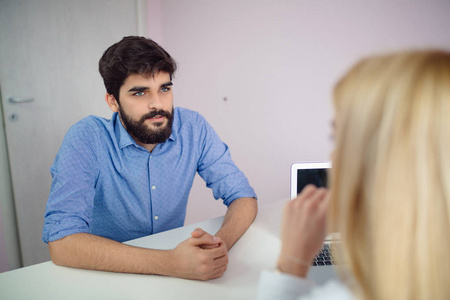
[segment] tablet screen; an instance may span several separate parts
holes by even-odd
[[[331,162],[322,162],[320,163],[294,163],[291,167],[291,194],[290,192],[291,199],[296,197],[303,189],[306,185],[311,184],[315,185],[317,187],[328,187],[328,172],[331,167]]]

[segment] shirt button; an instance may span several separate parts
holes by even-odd
[[[152,185],[151,189],[154,190],[156,189],[156,186],[154,185]]]
[[[158,220],[158,216],[156,216],[155,215],[154,220]]]

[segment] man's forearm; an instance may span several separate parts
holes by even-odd
[[[102,237],[86,233],[80,233],[67,236],[59,240],[49,243],[50,254],[53,262],[58,265],[62,265],[77,268],[117,272],[131,273],[168,275],[170,266],[170,260],[168,251],[140,248],[127,245]]]
[[[171,250],[159,250],[134,247],[88,233],[80,233],[67,236],[59,240],[48,243],[52,260],[57,265],[94,270],[129,273],[152,274],[164,275],[191,279],[206,280],[220,277],[225,272],[228,261],[227,250],[222,240],[207,233],[200,229],[196,229],[191,235],[192,237],[183,241]],[[213,245],[212,249],[202,249],[206,245]]]
[[[233,201],[228,208],[227,212],[226,212],[222,226],[218,232],[215,235],[220,237],[226,244],[228,250],[233,246],[246,231],[251,224],[254,220],[257,214],[257,203],[256,199],[252,198],[240,198]]]

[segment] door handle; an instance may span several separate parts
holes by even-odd
[[[34,98],[28,97],[10,97],[9,100],[10,103],[26,103],[33,102],[34,100]]]

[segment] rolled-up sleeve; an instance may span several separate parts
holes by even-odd
[[[52,177],[52,184],[46,208],[45,215],[42,239],[45,242],[54,241],[75,233],[85,232],[89,232],[89,225],[91,221],[95,191],[95,183],[99,173],[95,149],[91,148],[96,144],[96,140],[95,132],[91,130],[82,124],[76,124],[67,132],[60,149],[50,170]]]
[[[271,271],[263,270],[260,276],[258,288],[257,300],[276,299],[297,300],[300,295],[309,293],[314,285],[310,281],[294,276],[287,274]]]
[[[350,300],[355,299],[352,293],[341,281],[332,279],[321,285],[317,285],[313,282],[307,279],[283,273],[266,270],[262,270],[259,280],[256,300],[271,300],[275,299],[292,300],[342,300]]]
[[[224,205],[229,206],[235,200],[239,198],[248,197],[257,198],[255,193],[244,173],[238,168],[232,160],[228,146],[222,142],[212,127],[203,117],[199,116],[199,122],[201,130],[200,135],[200,140],[198,144],[200,153],[200,158],[198,164],[198,173],[206,183],[207,187],[211,188],[215,199],[223,199]]]

